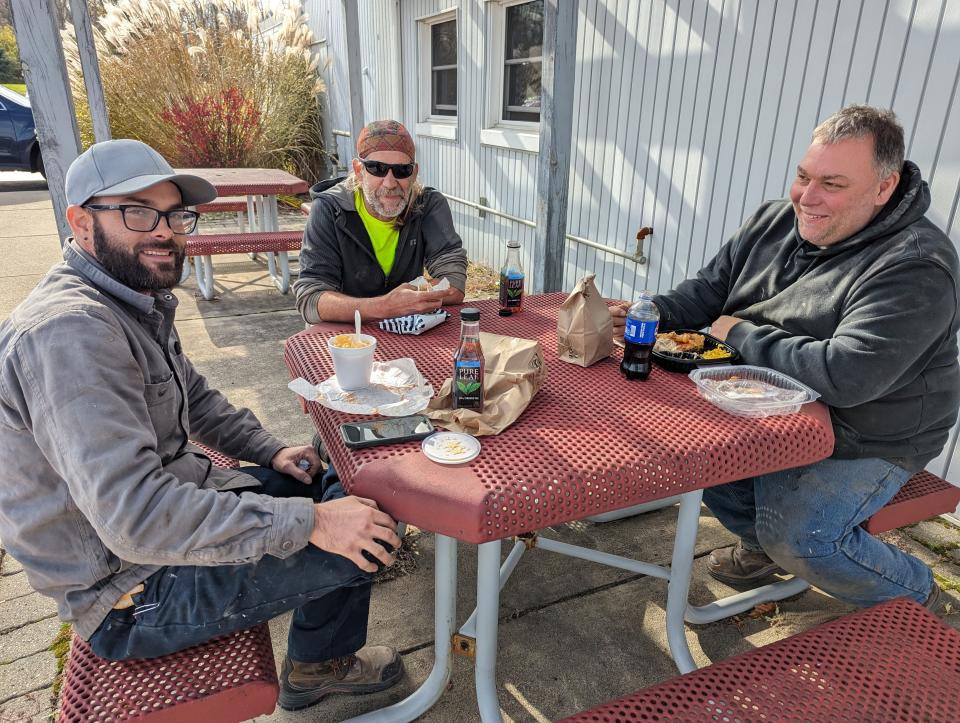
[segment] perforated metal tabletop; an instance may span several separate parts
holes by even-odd
[[[460,467],[445,467],[425,459],[417,442],[348,451],[340,439],[337,426],[351,417],[309,402],[307,406],[348,492],[373,499],[394,518],[467,542],[482,543],[615,509],[824,459],[833,451],[833,433],[825,406],[808,403],[799,415],[753,419],[731,416],[701,399],[689,378],[655,368],[647,382],[628,382],[619,372],[620,352],[586,369],[557,359],[556,314],[565,293],[526,298],[523,312],[510,318],[498,317],[496,301],[480,301],[482,331],[539,340],[548,370],[545,385],[515,425],[496,437],[481,437],[482,451],[476,460]],[[460,328],[455,307],[450,320],[421,336],[398,336],[365,323],[364,332],[378,337],[377,360],[410,356],[437,390],[450,373]],[[321,324],[287,339],[284,358],[291,374],[317,384],[333,374],[325,344],[327,337],[349,328],[343,324]]]
[[[199,176],[214,185],[220,197],[240,195],[257,195],[270,196],[280,194],[293,194],[306,193],[310,185],[305,181],[279,169],[241,168],[198,168],[196,169],[176,169],[176,172]]]

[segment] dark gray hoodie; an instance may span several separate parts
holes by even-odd
[[[355,297],[366,298],[382,295],[422,274],[425,267],[434,278],[447,278],[453,287],[465,291],[467,257],[455,228],[447,199],[438,191],[427,186],[416,199],[400,231],[395,260],[389,276],[384,273],[377,260],[371,242],[355,205],[355,195],[342,178],[321,182],[310,189],[313,200],[300,254],[300,274],[293,286],[299,311],[308,325],[321,322],[317,309],[318,300],[325,291],[331,290]]]
[[[661,313],[661,328],[703,328],[723,314],[745,319],[730,330],[727,340],[741,350],[745,362],[779,370],[816,389],[830,408],[836,439],[834,458],[882,457],[915,472],[940,453],[955,421],[960,400],[960,370],[958,366],[957,253],[949,238],[924,216],[930,204],[930,192],[915,164],[906,161],[896,193],[874,220],[854,236],[826,248],[816,247],[800,238],[790,201],[764,203],[698,275],[655,299]]]

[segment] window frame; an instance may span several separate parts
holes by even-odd
[[[418,97],[417,122],[415,128],[416,134],[451,140],[456,140],[461,108],[461,97],[460,90],[462,75],[461,33],[458,8],[454,7],[428,16],[416,18],[418,45]],[[432,26],[453,21],[457,37],[456,55],[457,87],[456,115],[436,115],[432,113],[432,94],[433,76],[432,53]]]
[[[487,69],[487,82],[484,124],[481,130],[481,143],[534,153],[539,152],[540,122],[512,120],[503,119],[504,107],[506,52],[506,24],[507,8],[527,3],[532,0],[487,0],[486,5],[488,13],[486,53],[489,61],[484,64]]]

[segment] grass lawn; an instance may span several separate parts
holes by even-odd
[[[4,86],[10,89],[23,95],[26,95],[26,84],[6,83],[5,82]]]

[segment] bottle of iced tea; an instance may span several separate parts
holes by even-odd
[[[524,291],[525,276],[520,259],[520,242],[516,240],[507,241],[507,257],[500,271],[499,302],[501,316],[507,316],[521,311]]]
[[[453,409],[465,408],[481,411],[483,407],[484,360],[479,337],[479,310],[475,308],[465,308],[460,311],[461,325],[461,333],[459,347],[455,355],[453,379]]]

